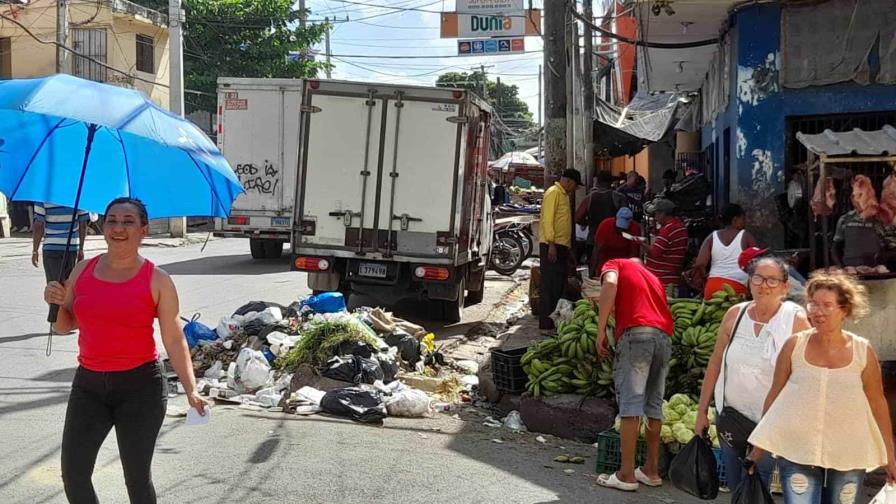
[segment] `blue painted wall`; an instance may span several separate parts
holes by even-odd
[[[781,63],[780,50],[780,32],[781,10],[777,4],[761,4],[744,8],[734,15],[730,34],[732,45],[729,103],[727,109],[713,121],[705,125],[700,133],[704,150],[715,142],[717,177],[723,184],[729,184],[731,201],[740,203],[751,209],[750,224],[768,233],[764,241],[778,246],[781,238],[776,208],[772,198],[784,190],[785,128],[787,116],[821,115],[878,111],[896,109],[896,86],[873,85],[865,86],[853,83],[798,89],[781,88],[778,78]],[[731,156],[728,171],[722,167],[724,144],[721,138],[726,128],[730,128]]]

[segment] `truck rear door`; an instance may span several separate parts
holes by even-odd
[[[429,95],[369,84],[322,82],[316,91],[309,90],[305,95],[306,138],[303,143],[305,160],[300,187],[303,215],[301,245],[306,248],[341,249],[347,258],[360,254],[376,257],[403,256],[438,257],[437,233],[450,235],[458,180],[459,125],[453,118],[459,117],[461,104],[446,91],[430,91]]]
[[[301,81],[292,81],[288,86],[265,82],[258,78],[259,83],[235,82],[225,87],[219,87],[219,106],[222,117],[219,135],[219,144],[223,153],[233,167],[245,190],[234,203],[232,214],[249,216],[249,228],[281,228],[288,230],[292,215],[295,191],[301,96]]]

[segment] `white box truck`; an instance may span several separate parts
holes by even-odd
[[[301,101],[304,82],[296,79],[218,78],[218,146],[235,171],[245,191],[234,201],[230,217],[218,221],[215,234],[219,236],[248,237],[252,257],[257,259],[281,257],[284,243],[290,240],[294,204]]]
[[[407,297],[428,300],[431,317],[459,322],[464,305],[482,301],[493,227],[486,173],[489,149],[491,108],[476,95],[466,90],[325,80],[307,80],[301,94],[298,163],[292,243],[293,269],[308,272],[308,284],[314,290],[365,294],[389,305]],[[269,112],[265,120],[292,125],[277,111]],[[298,104],[285,105],[288,117]],[[272,130],[258,128],[253,137]],[[281,141],[275,133],[271,142]]]

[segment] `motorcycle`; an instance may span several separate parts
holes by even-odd
[[[510,222],[496,224],[494,229],[493,244],[490,259],[490,268],[500,274],[509,276],[514,274],[533,251],[535,242],[530,223]]]

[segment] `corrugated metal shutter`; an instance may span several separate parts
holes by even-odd
[[[71,29],[72,46],[75,51],[103,63],[107,63],[107,34],[106,29],[100,28],[96,29]],[[72,71],[73,75],[94,81],[103,82],[107,81],[107,69],[101,65],[79,56],[72,56]]]

